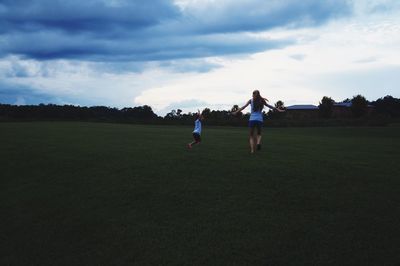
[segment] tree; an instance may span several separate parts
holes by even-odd
[[[177,109],[176,114],[177,117],[180,118],[182,117],[182,110],[181,109]]]
[[[392,117],[400,117],[400,99],[395,98],[389,95],[379,99],[372,103],[370,103],[376,107],[376,111],[380,113],[386,114]]]
[[[239,106],[238,105],[234,105],[231,109],[231,112],[236,112],[239,108]]]
[[[284,116],[285,114],[286,113],[282,113],[275,110],[269,110],[268,112],[268,116],[272,118],[273,119],[280,118]],[[285,108],[284,103],[283,101],[279,100],[274,104],[275,108],[282,109],[284,109]]]
[[[209,108],[205,108],[202,113],[202,114],[205,118],[209,118],[210,116],[211,110]]]
[[[343,103],[350,103],[352,100],[348,98],[346,98],[346,99],[341,102]]]
[[[235,112],[239,110],[239,106],[237,105],[233,105],[233,107],[231,109],[231,113]],[[240,117],[244,114],[240,111],[240,112],[237,113],[237,116]]]
[[[332,98],[325,96],[324,96],[318,106],[319,110],[320,116],[325,118],[329,118],[332,116],[334,101]]]
[[[351,110],[354,116],[358,118],[366,114],[367,113],[368,103],[365,97],[361,95],[357,95],[356,97],[355,95],[351,101],[352,105],[351,106]]]
[[[284,109],[285,108],[284,103],[283,101],[279,100],[275,103],[275,107],[279,109]]]
[[[163,118],[172,119],[176,117],[176,113],[177,113],[175,109],[171,110],[171,112],[167,113],[165,117]]]

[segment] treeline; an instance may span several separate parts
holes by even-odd
[[[330,126],[365,125],[385,125],[389,123],[400,121],[400,99],[389,96],[384,97],[372,102],[368,102],[363,96],[358,95],[337,104],[332,98],[326,96],[322,98],[317,108],[311,110],[295,109],[288,108],[287,112],[281,113],[271,110],[264,110],[264,117],[269,126]],[[151,107],[147,105],[130,108],[124,108],[120,109],[102,106],[84,107],[69,105],[39,104],[40,105],[18,105],[0,104],[0,121],[36,121],[40,120],[69,121],[83,121],[129,123],[154,124],[169,124],[192,125],[196,115],[193,113],[183,113],[181,109],[174,109],[163,117],[156,115]],[[232,111],[236,111],[240,106],[235,105],[229,110],[211,110],[207,108],[202,111],[206,119],[204,123],[208,125],[231,126],[245,126],[249,118],[249,113],[240,113],[236,115],[232,115]],[[283,101],[279,101],[275,103],[275,107],[286,108]]]
[[[151,107],[146,105],[137,107],[120,109],[107,107],[103,106],[83,107],[71,105],[57,105],[53,104],[25,105],[15,106],[17,105],[0,104],[0,119],[3,120],[64,120],[69,121],[73,120],[84,121],[124,122],[143,122],[161,119],[153,111]]]

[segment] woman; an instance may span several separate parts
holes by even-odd
[[[256,89],[253,93],[253,97],[242,107],[232,113],[235,115],[244,109],[249,105],[251,105],[251,113],[249,121],[249,129],[250,137],[249,135],[250,152],[253,153],[256,149],[259,150],[261,149],[261,132],[263,121],[263,115],[262,111],[265,105],[266,106],[271,109],[273,109],[279,112],[284,112],[285,110],[273,107],[267,103],[267,99],[261,96],[259,91]],[[254,130],[257,129],[257,131]]]

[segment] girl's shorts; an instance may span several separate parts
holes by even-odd
[[[200,134],[197,133],[193,133],[193,137],[196,142],[201,142],[201,138]]]
[[[249,124],[249,128],[256,128],[257,130],[257,134],[261,135],[259,134],[261,134],[261,130],[263,123],[262,121],[254,120],[250,120],[248,126]]]

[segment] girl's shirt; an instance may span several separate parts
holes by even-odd
[[[200,135],[201,134],[202,126],[200,119],[197,119],[195,122],[195,127],[193,133],[196,133]]]
[[[262,111],[254,111],[253,100],[254,99],[249,100],[251,101],[251,112],[250,119],[248,120],[253,121],[261,121],[262,123],[263,119],[263,116]]]

